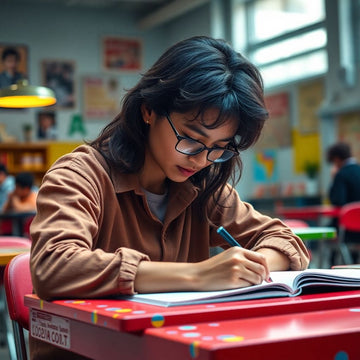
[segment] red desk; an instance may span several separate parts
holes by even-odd
[[[356,345],[360,338],[360,304],[358,307],[274,316],[215,322],[196,323],[185,326],[175,326],[146,330],[146,347],[149,354],[158,354],[158,359],[162,359],[161,354],[171,354],[171,360],[195,359],[204,360],[255,359],[278,360],[315,360],[322,359],[341,360],[360,359],[360,347]]]
[[[87,300],[64,300],[49,302],[41,300],[35,295],[26,295],[25,300],[25,305],[31,308],[70,318],[122,332],[138,332],[148,328],[184,324],[190,322],[215,321],[254,317],[259,316],[266,316],[274,314],[290,314],[296,312],[302,312],[340,308],[360,305],[360,290],[307,295],[289,298],[274,298],[207,304],[183,306],[163,307],[127,301],[103,299]]]
[[[151,339],[157,334],[149,331],[153,329],[199,323],[220,322],[237,319],[237,321],[249,319],[265,319],[274,314],[289,315],[288,319],[293,318],[297,313],[296,318],[301,318],[302,314],[315,311],[321,312],[335,309],[360,307],[360,291],[353,291],[311,295],[306,295],[293,298],[279,298],[243,301],[238,302],[183,306],[167,308],[127,301],[102,299],[92,300],[65,300],[50,302],[42,301],[34,295],[26,295],[24,304],[31,308],[30,325],[30,332],[45,341],[53,343],[94,359],[115,358],[121,353],[123,360],[165,359],[169,359],[169,354],[164,352],[164,357],[159,357],[158,352],[154,355]]]
[[[293,207],[276,207],[275,211],[277,215],[281,217],[288,218],[307,220],[314,220],[318,221],[322,217],[337,217],[340,211],[340,207],[336,207],[329,205],[314,205],[316,206]]]

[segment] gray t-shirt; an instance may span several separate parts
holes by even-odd
[[[168,191],[165,192],[167,193],[161,194],[155,194],[143,189],[145,195],[150,209],[153,214],[162,222],[164,222],[167,207],[168,201]]]

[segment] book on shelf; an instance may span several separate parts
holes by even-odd
[[[6,152],[0,152],[0,163],[6,166],[7,168],[9,165],[9,154]]]
[[[165,293],[146,293],[119,297],[123,299],[149,304],[167,307],[172,306],[200,304],[219,302],[224,302],[245,300],[280,297],[292,297],[309,293],[317,293],[341,290],[360,289],[360,271],[355,269],[309,269],[302,271],[277,271],[269,273],[273,282],[263,282],[262,284],[229,290],[211,291],[175,292]]]

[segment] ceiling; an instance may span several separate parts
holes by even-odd
[[[139,18],[139,27],[145,30],[161,24],[185,13],[209,1],[210,0],[1,0],[2,3],[20,4],[40,4],[44,6],[50,5],[48,6],[58,5],[71,8],[72,7],[95,8],[130,11],[134,12]]]
[[[108,7],[123,7],[134,8],[145,7],[149,9],[164,5],[173,1],[174,0],[2,0],[5,4],[6,2],[16,4],[32,4],[37,3],[47,5],[60,4],[69,7],[81,6],[84,7],[100,7],[104,8]]]

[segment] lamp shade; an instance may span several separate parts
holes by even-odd
[[[11,108],[23,108],[38,107],[49,106],[55,104],[56,100],[54,92],[50,89],[46,87],[40,86],[33,86],[29,85],[27,80],[23,79],[7,88],[0,89],[0,107]]]

